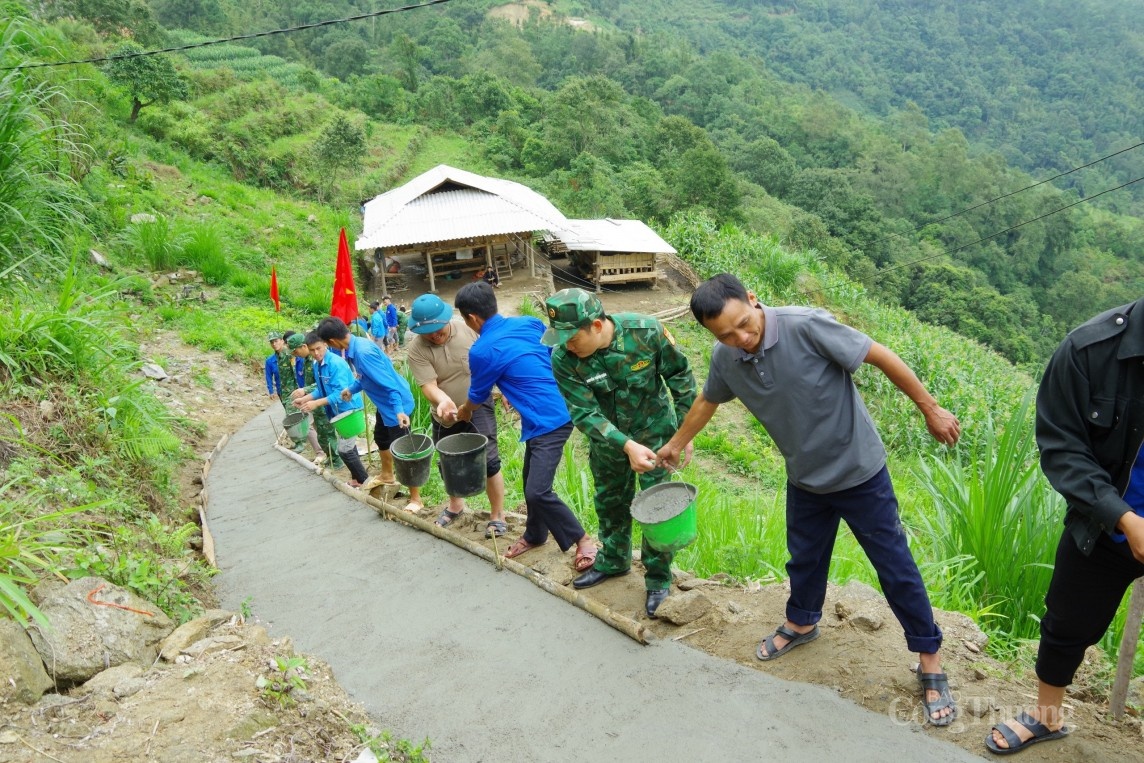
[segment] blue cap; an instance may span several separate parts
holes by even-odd
[[[445,303],[437,296],[433,294],[425,294],[416,298],[412,304],[409,329],[416,334],[430,334],[439,331],[447,326],[453,316],[453,307]]]

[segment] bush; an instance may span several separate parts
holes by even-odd
[[[227,242],[218,226],[210,222],[201,222],[193,224],[186,237],[181,260],[187,266],[201,273],[205,282],[214,285],[220,285],[227,282],[231,274],[232,270],[227,253]]]

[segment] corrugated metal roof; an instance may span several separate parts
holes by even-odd
[[[501,179],[485,177],[444,165],[439,165],[402,186],[376,197],[365,204],[362,236],[354,243],[357,250],[379,247],[402,247],[481,236],[549,230],[558,235],[563,232],[568,221],[545,197],[521,184]]]
[[[565,235],[557,235],[570,251],[632,252],[651,253],[668,253],[675,254],[676,250],[644,223],[638,220],[623,220],[605,219],[603,220],[568,220]]]

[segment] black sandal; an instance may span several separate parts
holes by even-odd
[[[919,663],[916,673],[923,689],[922,702],[927,714],[927,720],[932,726],[943,727],[952,724],[957,717],[958,710],[950,691],[947,674],[943,673],[923,673]],[[927,699],[927,691],[939,691],[939,698],[931,703]],[[935,718],[932,714],[949,707],[952,711],[943,717]]]
[[[436,525],[443,528],[449,526],[462,516],[463,512],[454,513],[445,508],[442,511],[435,522]]]

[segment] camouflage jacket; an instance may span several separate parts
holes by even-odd
[[[677,347],[669,331],[655,318],[632,313],[620,313],[609,316],[616,329],[611,344],[586,358],[579,358],[561,345],[554,348],[552,362],[555,377],[574,424],[588,436],[592,445],[605,444],[620,450],[628,439],[642,440],[640,435],[653,432],[670,435],[692,406],[697,394],[697,386],[686,357]]]

